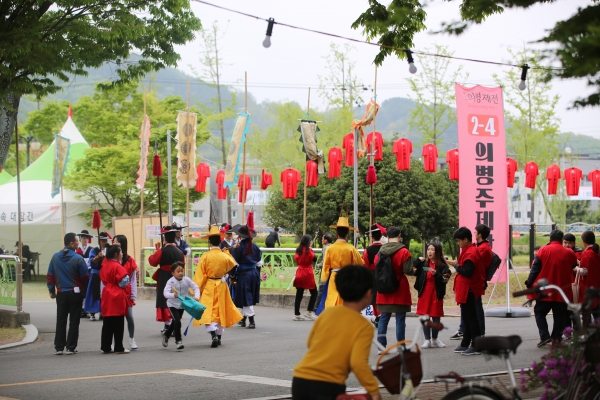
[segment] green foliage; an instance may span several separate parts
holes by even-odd
[[[593,223],[590,221],[592,213],[589,210],[591,201],[568,201],[566,207],[566,223],[569,224],[577,222]]]
[[[356,49],[350,44],[339,45],[331,42],[330,47],[330,52],[325,58],[327,75],[319,75],[320,84],[319,87],[319,94],[326,102],[328,107],[337,108],[343,108],[347,107],[351,109],[356,105],[359,106],[364,102],[361,92],[366,88],[363,83],[358,80],[356,74],[352,75],[352,70],[356,64],[349,56],[352,51]]]

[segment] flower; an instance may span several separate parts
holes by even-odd
[[[546,367],[552,369],[556,367],[558,363],[558,360],[554,359],[551,359],[546,362]]]
[[[563,332],[565,336],[570,336],[573,331],[572,327],[566,327]]]

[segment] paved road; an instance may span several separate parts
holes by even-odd
[[[261,307],[257,307],[257,330],[249,330],[236,327],[226,331],[222,347],[210,349],[210,337],[203,328],[191,328],[188,337],[184,338],[185,350],[177,353],[172,345],[166,349],[161,346],[160,324],[154,321],[154,301],[140,301],[134,310],[136,321],[136,340],[140,349],[128,355],[100,355],[100,334],[102,322],[82,321],[80,329],[79,354],[72,356],[57,356],[53,354],[53,341],[55,326],[55,303],[49,302],[25,302],[25,311],[30,312],[32,322],[40,331],[39,339],[33,344],[0,352],[0,396],[18,399],[44,399],[58,396],[63,399],[85,398],[89,400],[112,398],[151,399],[251,399],[288,394],[294,366],[305,353],[305,341],[313,322],[293,322],[291,310]],[[454,333],[459,322],[457,318],[446,318],[441,321],[450,327],[439,335],[449,348],[424,350],[424,366],[426,378],[452,370],[465,374],[505,370],[501,361],[494,359],[487,361],[481,356],[466,357],[453,353],[451,349],[459,343],[446,339]],[[546,352],[536,347],[538,336],[533,318],[509,319],[487,318],[488,334],[519,334],[525,339],[513,361],[515,368],[527,367]],[[417,318],[408,318],[407,338],[412,337],[418,324]],[[347,383],[349,387],[358,387],[358,382],[352,376]],[[392,324],[389,325],[388,340],[394,336]],[[371,363],[377,359],[374,345]]]

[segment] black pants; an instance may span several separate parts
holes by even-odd
[[[104,316],[103,321],[101,337],[101,350],[107,353],[111,352],[111,346],[114,337],[114,352],[123,352],[124,350],[123,342],[124,330],[124,324],[125,316]]]
[[[476,305],[474,294],[469,290],[466,303],[460,305],[461,311],[461,317],[464,322],[464,328],[463,337],[461,343],[461,347],[468,347],[473,346],[475,338],[481,335],[479,323],[477,316]]]
[[[293,377],[292,384],[292,400],[335,400],[338,395],[344,394],[347,386],[338,384],[321,381],[303,379],[297,377]]]
[[[566,319],[568,315],[567,310],[567,304],[563,302],[551,301],[536,301],[534,308],[534,313],[537,326],[539,331],[540,339],[542,340],[551,339],[560,340],[566,325]],[[551,335],[549,332],[546,317],[551,310],[553,313],[553,319],[554,321]]]
[[[166,337],[170,338],[174,332],[176,342],[182,341],[181,326],[181,319],[183,315],[184,309],[178,309],[173,307],[169,307],[170,312],[172,316],[172,322],[165,333]]]
[[[56,351],[63,351],[66,345],[67,350],[74,350],[77,346],[78,342],[80,318],[81,312],[82,300],[81,293],[70,292],[60,292],[56,294],[57,315],[56,324],[56,330],[54,343]],[[68,337],[67,335],[67,319],[69,323]]]
[[[297,288],[295,300],[295,315],[300,315],[300,307],[303,296],[305,289]],[[309,303],[307,309],[309,311],[314,311],[317,297],[318,293],[317,289],[310,289],[310,296]]]

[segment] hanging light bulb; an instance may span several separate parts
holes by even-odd
[[[414,64],[414,60],[412,55],[412,51],[410,50],[405,50],[406,56],[407,54],[407,59],[409,66],[409,71],[411,74],[415,74],[417,72],[417,68]]]
[[[271,39],[273,28],[275,21],[273,18],[269,18],[268,21],[268,27],[266,33],[265,39],[262,43],[263,47],[268,48],[271,46]]]
[[[530,67],[529,68],[528,64],[524,64],[521,68],[522,68],[521,78],[518,88],[522,91],[526,89],[526,84],[527,72]]]

